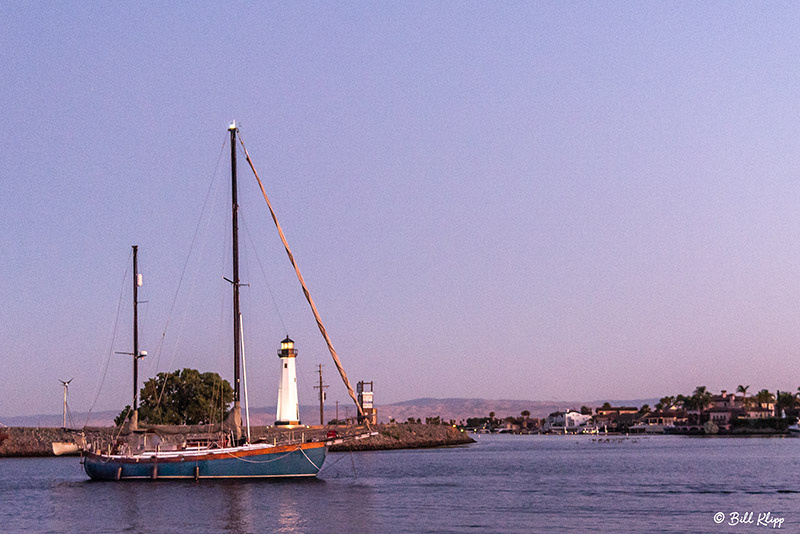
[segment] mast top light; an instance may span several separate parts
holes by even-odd
[[[235,130],[237,129],[236,125],[236,121],[234,120],[233,120],[228,129],[231,130]]]

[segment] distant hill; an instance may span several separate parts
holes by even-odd
[[[453,420],[457,421],[471,417],[486,417],[491,412],[495,412],[495,417],[502,418],[508,416],[519,416],[523,410],[528,410],[532,417],[542,418],[555,411],[570,409],[579,410],[582,405],[594,408],[601,406],[604,402],[608,402],[615,406],[634,406],[639,407],[645,404],[654,405],[659,399],[610,400],[592,401],[542,401],[520,400],[499,400],[468,398],[448,398],[444,399],[428,398],[421,398],[391,404],[378,406],[379,419],[383,421],[392,418],[399,422],[406,421],[409,417],[420,418],[423,422],[426,417],[441,416],[443,420]]]
[[[38,414],[26,416],[0,416],[0,424],[15,427],[62,427],[62,413],[58,414]],[[118,415],[118,411],[105,411],[101,412],[94,412],[87,418],[87,412],[72,412],[71,424],[68,422],[69,427],[77,428],[85,426],[108,426],[113,425],[114,418]]]
[[[12,416],[8,417],[0,416],[0,424],[17,427],[61,427],[63,420],[62,414],[37,414],[28,416]],[[93,413],[87,418],[87,412],[73,412],[71,427],[78,428],[85,426],[113,426],[115,417],[119,414],[119,411],[101,411]],[[250,408],[250,418],[252,426],[271,425],[275,422],[276,406]],[[300,406],[300,412],[301,420],[307,424],[319,424],[319,406]],[[330,419],[334,418],[334,413],[328,414],[330,406],[326,406],[326,417]],[[350,414],[355,413],[355,407],[350,407]],[[342,418],[346,410],[341,409]],[[243,409],[243,420],[245,414]]]
[[[379,421],[387,423],[391,417],[400,422],[405,422],[409,417],[418,418],[424,422],[425,418],[439,416],[446,421],[453,420],[458,421],[472,417],[486,417],[491,412],[495,412],[495,417],[518,416],[524,410],[528,410],[532,417],[542,418],[553,412],[569,408],[577,410],[582,406],[599,407],[606,401],[615,406],[633,406],[640,407],[644,404],[654,405],[659,399],[571,401],[494,400],[490,399],[462,398],[420,398],[411,400],[377,406]],[[62,423],[62,414],[38,414],[40,415],[0,417],[0,423],[9,426],[48,427],[60,427]],[[88,420],[85,412],[72,414],[73,427],[92,426],[113,426],[113,419],[118,415],[118,411],[92,412]],[[250,409],[251,425],[270,425],[274,423],[276,409],[275,405]],[[312,405],[301,405],[300,410],[301,421],[305,424],[314,425],[319,423],[319,407]],[[341,403],[339,409],[339,418],[355,415],[355,406]],[[335,407],[329,402],[325,407],[325,422],[335,418]]]

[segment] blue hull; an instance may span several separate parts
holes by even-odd
[[[167,479],[247,478],[294,477],[315,477],[326,458],[327,446],[318,442],[291,446],[222,449],[218,451],[146,454],[141,456],[129,456],[101,455],[89,453],[84,456],[83,465],[88,476],[94,480]]]

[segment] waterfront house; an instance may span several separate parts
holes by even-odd
[[[608,407],[604,408],[597,408],[594,418],[594,424],[600,429],[606,429],[609,431],[626,431],[637,423],[638,412],[638,408],[634,407]]]
[[[713,395],[711,398],[711,408],[738,409],[743,407],[743,397],[737,397],[735,393],[729,393],[725,390],[722,390],[720,395]]]
[[[580,413],[573,410],[568,410],[564,412],[552,412],[547,418],[542,428],[544,432],[561,433],[576,433],[584,431],[592,420],[592,416]]]
[[[741,417],[745,413],[743,408],[723,407],[712,407],[705,411],[708,415],[708,420],[714,424],[720,429],[726,430],[730,430],[732,422],[735,417]]]
[[[751,407],[746,410],[745,417],[751,419],[766,419],[774,417],[774,403],[769,403],[772,407],[770,408],[762,406],[764,405]]]
[[[650,412],[644,416],[643,423],[649,425],[675,426],[676,424],[685,423],[687,422],[687,415],[685,410],[674,408],[670,409]]]
[[[639,411],[639,409],[635,407],[601,407],[596,409],[596,414],[601,416],[608,415],[637,414]]]
[[[522,428],[520,424],[508,420],[504,420],[500,425],[496,427],[494,431],[498,433],[513,433],[517,434],[521,432]]]
[[[688,421],[686,411],[674,407],[667,410],[660,410],[648,413],[640,419],[635,429],[641,431],[648,433],[656,433],[663,432],[665,429],[674,427],[677,425],[685,425]]]

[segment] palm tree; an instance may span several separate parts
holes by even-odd
[[[761,389],[756,395],[756,400],[759,406],[766,407],[765,405],[772,403],[774,403],[775,399],[774,395],[770,393],[767,389]]]
[[[702,415],[705,410],[711,403],[712,396],[705,386],[697,386],[691,398],[692,409],[698,411],[697,424],[702,424],[703,419]]]
[[[711,402],[712,394],[706,390],[708,389],[704,386],[699,386],[694,390],[693,396],[696,400],[697,405],[697,409],[704,410]]]
[[[795,405],[796,399],[795,395],[789,392],[779,392],[776,401],[776,415],[780,415],[781,412],[787,410],[792,410]]]
[[[745,408],[747,408],[749,404],[749,402],[746,396],[747,394],[747,390],[749,389],[750,385],[745,386],[740,384],[737,388],[737,393],[741,393],[743,397],[743,404]]]
[[[666,396],[661,398],[655,406],[657,410],[661,411],[662,410],[667,410],[671,408],[671,407],[675,405],[676,399],[674,396]]]

